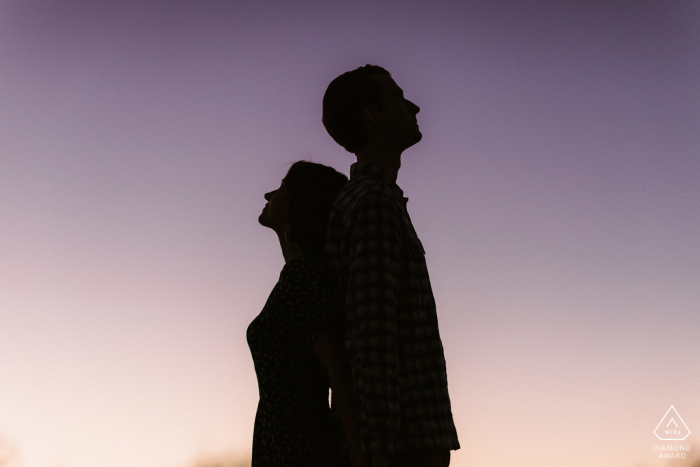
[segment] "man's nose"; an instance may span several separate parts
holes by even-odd
[[[417,105],[410,101],[406,101],[408,102],[410,107],[414,114],[415,114],[419,113],[420,109]]]

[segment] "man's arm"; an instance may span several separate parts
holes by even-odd
[[[399,438],[400,418],[400,395],[399,390],[396,315],[401,262],[400,218],[397,213],[397,204],[392,195],[381,190],[366,193],[352,211],[344,240],[348,249],[348,281],[345,306],[346,346],[352,373],[354,393],[356,400],[365,454],[369,456],[379,456],[376,461],[381,462],[381,457],[393,455]]]
[[[317,332],[314,344],[314,350],[317,357],[327,371],[332,392],[333,401],[337,406],[340,417],[344,427],[351,461],[353,467],[370,467],[369,463],[362,452],[359,431],[357,424],[357,413],[353,398],[351,373],[346,354],[343,346],[333,342],[323,332]]]

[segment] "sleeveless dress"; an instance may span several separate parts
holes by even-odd
[[[256,415],[253,440],[252,467],[336,467],[342,464],[338,440],[339,426],[328,405],[329,385],[327,373],[315,355],[313,347],[316,330],[327,332],[333,319],[332,294],[327,272],[321,259],[308,255],[301,255],[287,262],[261,313],[252,321],[247,330],[247,340],[253,359],[258,382],[260,398]]]

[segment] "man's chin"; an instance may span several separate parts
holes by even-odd
[[[422,137],[422,134],[418,129],[415,134],[412,141],[408,147],[410,147],[416,144],[421,141]]]

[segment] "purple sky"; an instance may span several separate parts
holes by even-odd
[[[244,330],[261,309],[284,264],[275,235],[257,224],[264,193],[276,187],[291,163],[302,158],[331,165],[347,174],[353,157],[333,142],[320,124],[322,92],[336,75],[369,62],[386,67],[415,104],[424,140],[404,153],[398,182],[408,197],[410,214],[423,243],[437,301],[453,407],[462,449],[453,455],[453,466],[665,467],[652,447],[662,443],[651,433],[672,404],[693,432],[683,443],[695,446],[688,459],[700,457],[700,373],[698,366],[700,322],[700,5],[697,1],[251,2],[197,1],[36,1],[0,0],[0,438],[14,445],[23,467],[186,467],[203,456],[248,457],[258,390]]]

